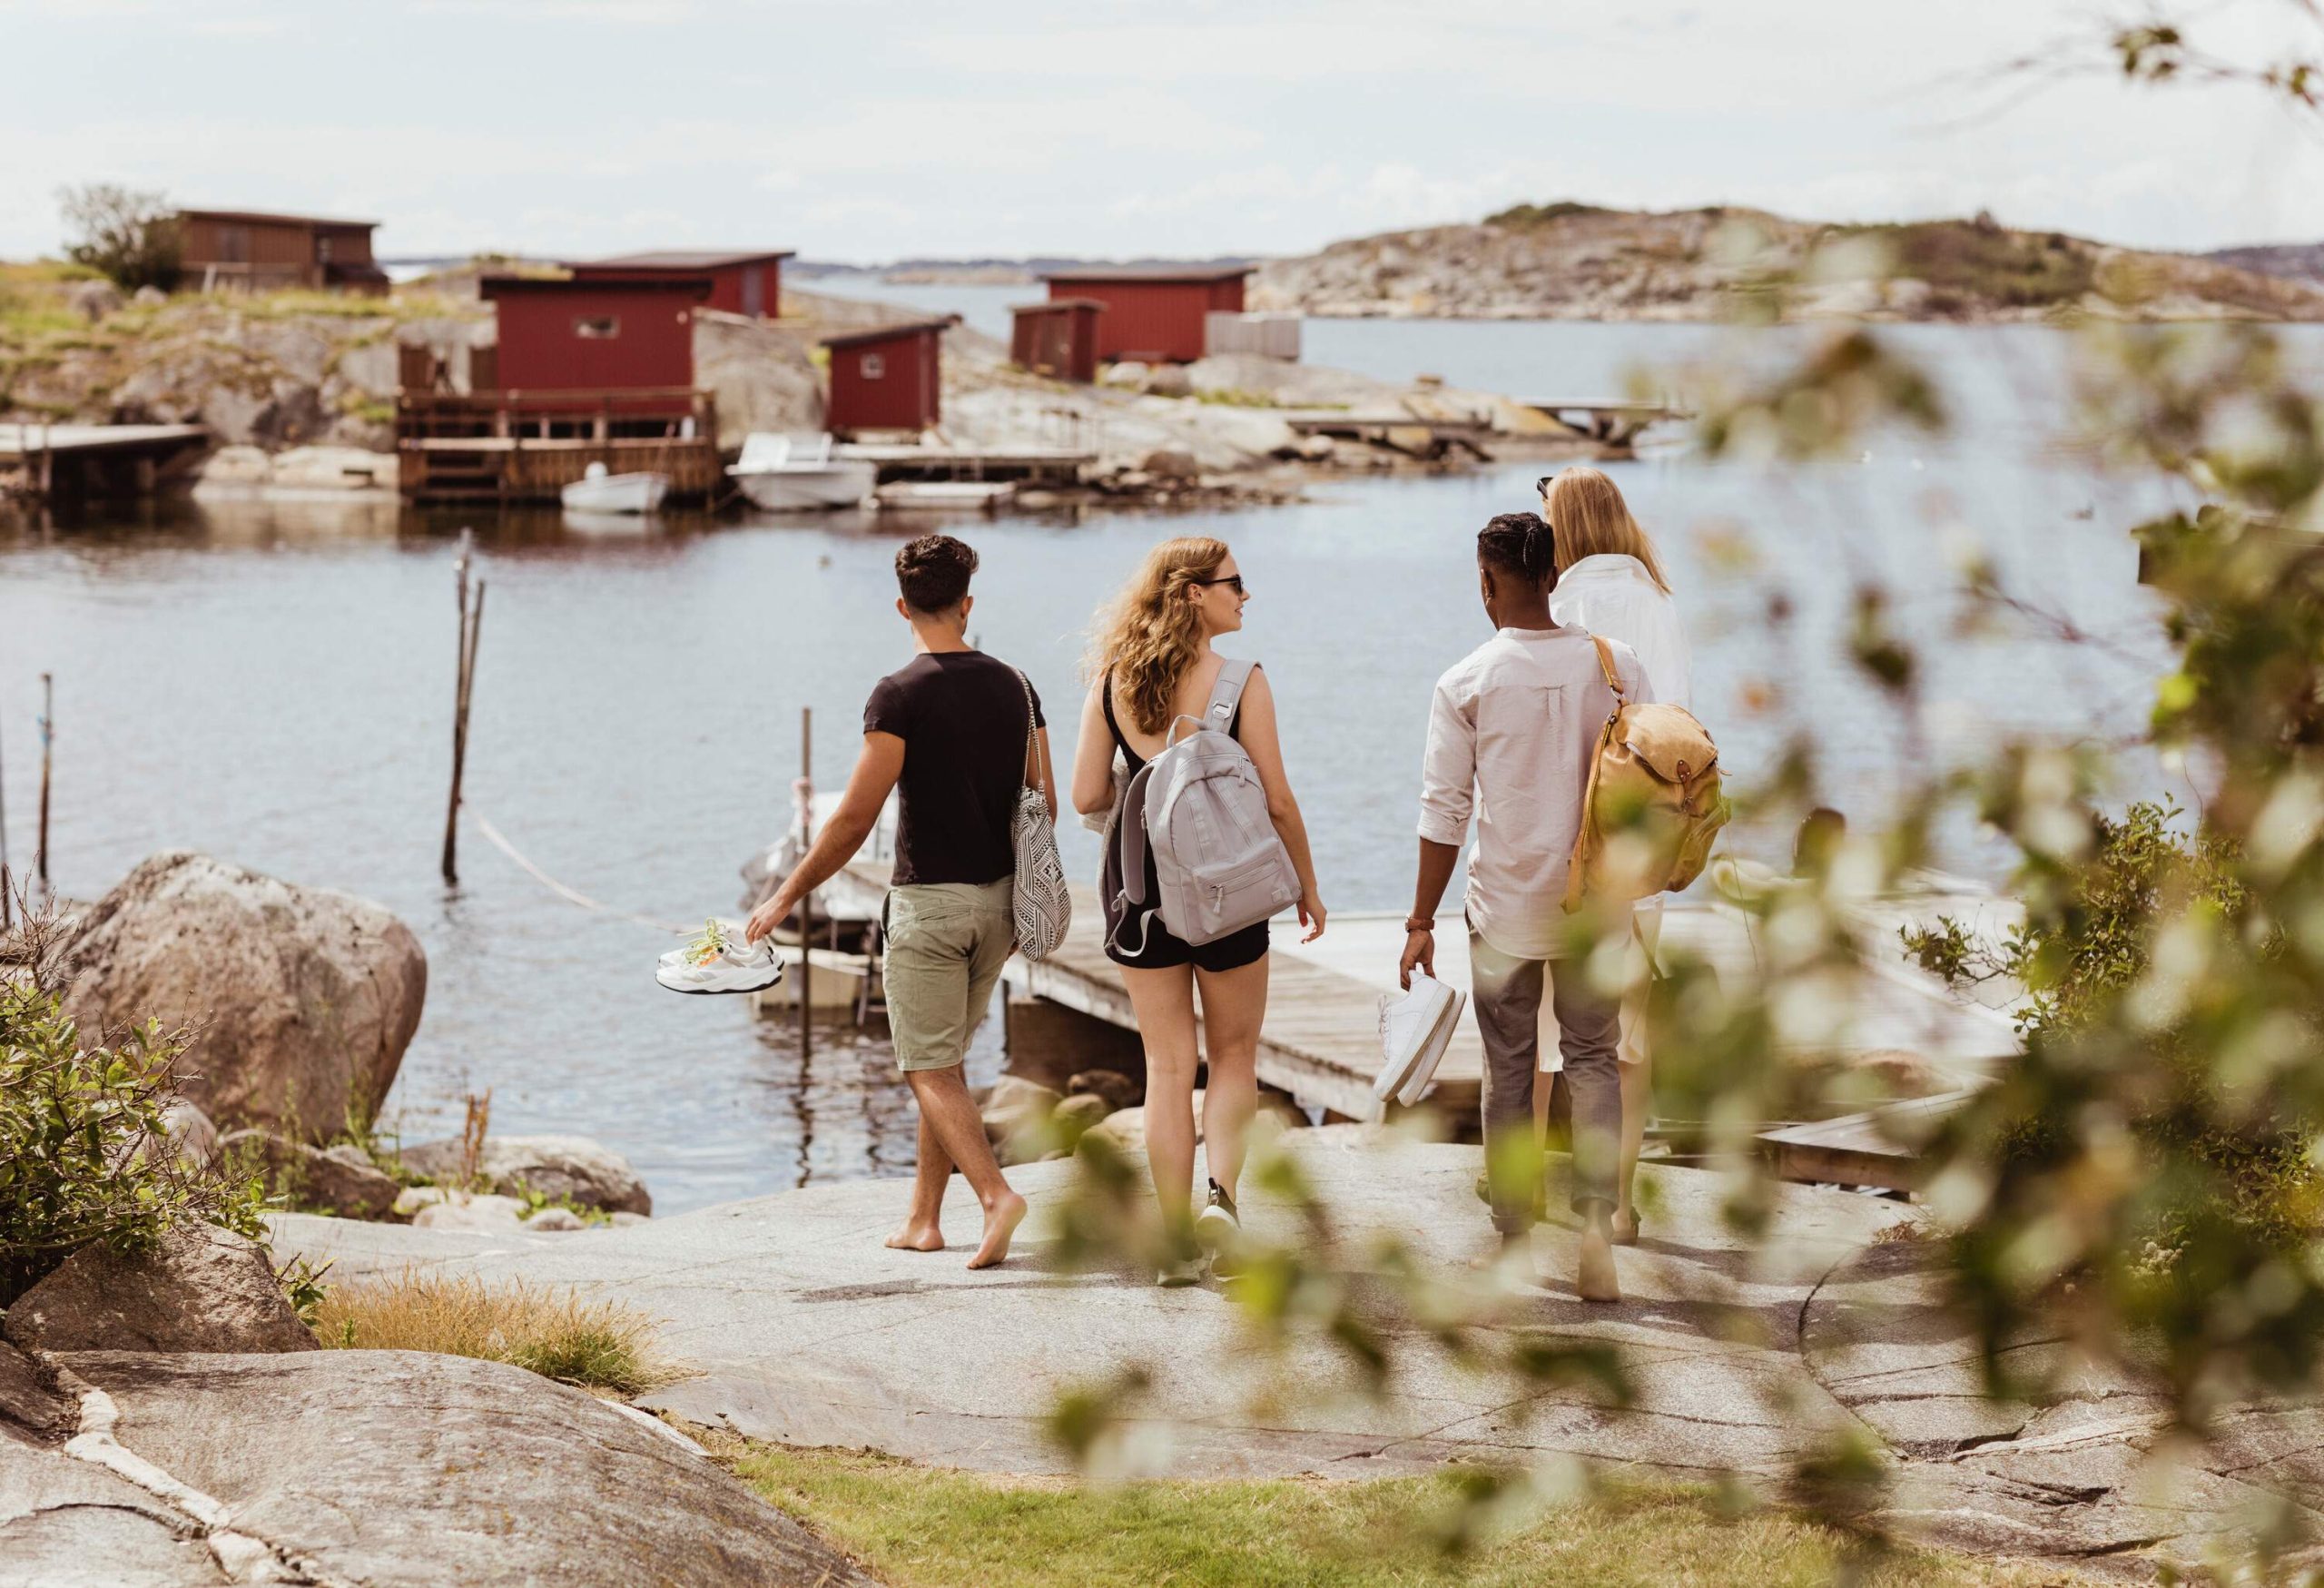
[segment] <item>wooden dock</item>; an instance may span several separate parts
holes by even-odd
[[[1414,456],[1432,459],[1443,456],[1457,448],[1483,458],[1483,439],[1493,433],[1490,420],[1474,416],[1424,417],[1405,413],[1364,413],[1330,409],[1295,409],[1279,410],[1275,415],[1301,436],[1322,436],[1385,446]]]
[[[1299,944],[1291,921],[1277,922],[1267,1014],[1256,1066],[1261,1081],[1338,1117],[1372,1121],[1388,1113],[1370,1090],[1379,1063],[1378,1012],[1381,999],[1394,991],[1394,970],[1403,944],[1401,916],[1342,914],[1315,945]],[[1921,1060],[1955,1097],[1985,1082],[2022,1050],[2006,1012],[1954,995],[1905,963],[1899,952],[1876,955],[1848,986],[1839,1036],[1812,1052],[1845,1059],[1858,1054],[1907,1052]],[[1047,1001],[1132,1032],[1137,1023],[1119,971],[1102,952],[1102,917],[1093,890],[1076,886],[1073,925],[1060,951],[1039,962],[1012,958],[1004,975],[1011,993]],[[1890,1140],[1878,1121],[1853,1118],[1771,1130],[1761,1139],[1783,1173],[1855,1184],[1905,1186],[1913,1174],[1909,1153]],[[1761,975],[1762,957],[1752,916],[1721,900],[1669,904],[1664,912],[1663,949],[1699,956],[1722,981],[1747,987]],[[1474,1119],[1480,1094],[1483,1053],[1473,1018],[1463,1016],[1427,1105],[1460,1121]],[[890,861],[860,859],[821,892],[822,905],[846,919],[872,919],[887,887]],[[1997,905],[1992,896],[1931,888],[1866,905],[1865,924],[1875,940],[1884,939],[1887,922]],[[1456,912],[1442,918],[1437,939],[1439,979],[1464,990],[1469,984],[1465,934]],[[1544,1007],[1544,1051],[1555,1050],[1555,1021]]]
[[[560,390],[497,390],[467,393],[408,387],[399,391],[396,422],[399,487],[407,498],[427,501],[555,502],[565,486],[582,480],[592,463],[602,463],[609,473],[652,471],[670,476],[669,498],[678,501],[710,500],[724,486],[714,400],[708,392],[676,387]]]
[[[872,462],[880,484],[901,481],[985,481],[1070,485],[1078,483],[1084,471],[1097,460],[1095,452],[1071,448],[1017,447],[977,448],[906,443],[856,442],[841,444],[832,449],[835,459]]]
[[[0,496],[14,494],[39,500],[149,495],[189,469],[209,448],[211,433],[202,425],[59,425],[0,423]]]
[[[1608,446],[1628,447],[1642,430],[1656,422],[1689,417],[1684,410],[1668,402],[1616,400],[1572,401],[1537,398],[1520,398],[1512,399]]]

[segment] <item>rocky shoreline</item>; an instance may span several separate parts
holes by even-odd
[[[453,279],[373,301],[292,292],[245,297],[148,296],[128,302],[94,281],[51,285],[77,324],[14,334],[0,321],[0,418],[61,422],[202,423],[218,442],[192,481],[200,499],[304,500],[394,496],[393,419],[399,347],[423,347],[442,361],[457,387],[468,380],[470,351],[496,335],[492,314]],[[1472,422],[1492,456],[1600,457],[1609,449],[1570,428],[1498,395],[1381,381],[1351,373],[1241,355],[1207,359],[1189,366],[1115,365],[1095,387],[1056,382],[1014,368],[1002,343],[960,325],[945,336],[943,436],[969,449],[1063,447],[1092,455],[1079,487],[1028,493],[1024,507],[1176,506],[1298,500],[1312,480],[1346,474],[1467,467],[1482,454],[1431,433],[1430,421]],[[817,343],[822,336],[913,318],[893,305],[787,291],[783,319],[766,322],[704,310],[694,326],[697,380],[716,398],[722,450],[736,451],[752,430],[820,430],[824,419]],[[1407,429],[1358,440],[1303,434],[1285,417],[1317,410],[1407,419]]]

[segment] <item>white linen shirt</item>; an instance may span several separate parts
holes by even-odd
[[[1545,961],[1561,952],[1562,900],[1598,735],[1615,706],[1589,631],[1566,626],[1545,630],[1503,628],[1441,677],[1434,691],[1423,763],[1420,837],[1457,848],[1466,843],[1472,814],[1478,838],[1470,860],[1465,903],[1471,923],[1492,948],[1512,957]],[[1633,704],[1654,700],[1639,657],[1625,646],[1612,643],[1616,669]]]
[[[1642,664],[1655,700],[1691,709],[1691,653],[1674,600],[1655,585],[1641,561],[1625,554],[1598,554],[1580,558],[1561,573],[1550,600],[1552,616],[1561,626],[1575,626],[1629,646]]]

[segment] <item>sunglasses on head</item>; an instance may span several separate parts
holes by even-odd
[[[1192,584],[1204,587],[1224,584],[1229,586],[1240,597],[1247,594],[1243,577],[1238,574],[1213,578],[1193,580]]]

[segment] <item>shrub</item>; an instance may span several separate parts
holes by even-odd
[[[507,1363],[561,1381],[629,1395],[652,1387],[676,1376],[653,1349],[654,1320],[625,1304],[517,1280],[492,1286],[473,1276],[441,1276],[408,1271],[396,1278],[334,1287],[322,1299],[311,1322],[323,1345],[336,1348],[420,1350]]]
[[[1572,201],[1556,201],[1546,204],[1521,203],[1487,216],[1484,224],[1520,228],[1543,226],[1571,217],[1608,212],[1603,207]]]
[[[255,1237],[261,1201],[252,1181],[189,1166],[167,1145],[165,1110],[175,1090],[184,1036],[152,1023],[117,1034],[107,1046],[93,1043],[66,1014],[51,922],[35,919],[9,945],[17,962],[0,984],[0,1307],[12,1301],[82,1247],[100,1241],[125,1252],[149,1248],[171,1225],[203,1218]]]
[[[64,220],[77,239],[66,250],[70,261],[105,274],[129,292],[149,284],[166,291],[175,284],[181,267],[181,238],[174,211],[162,192],[133,190],[111,183],[91,183],[60,190],[59,202]]]

